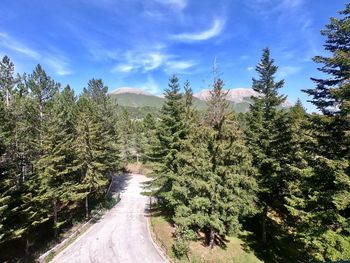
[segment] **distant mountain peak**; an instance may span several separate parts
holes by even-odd
[[[235,102],[241,102],[248,98],[249,98],[252,96],[258,96],[258,93],[251,89],[247,88],[234,88],[236,89],[224,90],[227,92],[228,90],[227,99],[227,100]],[[210,90],[208,89],[204,89],[199,92],[193,95],[195,97],[202,100],[208,100],[210,96]]]
[[[115,95],[119,94],[134,94],[141,95],[154,96],[154,95],[140,88],[132,87],[120,87],[118,88],[113,90],[108,93],[111,94]]]

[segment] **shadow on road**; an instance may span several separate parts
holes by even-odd
[[[121,174],[123,175],[115,176],[113,178],[112,185],[111,185],[109,193],[113,195],[113,194],[117,194],[121,192],[126,189],[127,185],[128,185],[128,181],[131,179],[131,175],[129,174]]]

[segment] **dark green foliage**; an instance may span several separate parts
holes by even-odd
[[[213,247],[215,240],[220,243],[225,235],[237,234],[240,227],[241,218],[253,213],[256,187],[254,176],[254,170],[251,165],[251,157],[245,145],[242,132],[239,128],[236,118],[227,112],[228,107],[223,90],[223,82],[219,78],[214,84],[204,122],[196,122],[191,126],[192,131],[188,139],[183,142],[181,152],[178,157],[180,165],[173,191],[176,209],[174,221],[186,231],[190,229],[204,231],[209,246]]]
[[[84,198],[99,199],[104,192],[111,176],[118,170],[120,165],[115,110],[107,94],[107,89],[101,80],[93,80],[89,82],[89,87],[77,103],[73,90],[68,85],[63,91],[59,92],[60,85],[47,75],[43,68],[39,64],[31,75],[23,77],[20,83],[18,77],[13,76],[13,65],[8,58],[4,56],[0,69],[1,83],[0,116],[0,244],[24,240],[25,245],[24,250],[26,254],[31,253],[31,248],[42,236],[42,231],[37,231],[44,225],[57,236],[62,225],[71,223],[77,212],[82,205]],[[2,258],[3,252],[0,252],[0,261],[9,259]]]
[[[283,179],[281,175],[281,169],[279,160],[281,145],[281,141],[284,113],[277,108],[285,101],[286,97],[278,94],[279,89],[283,87],[284,81],[275,82],[275,77],[278,67],[274,65],[274,60],[270,58],[270,50],[265,48],[260,63],[256,66],[256,70],[259,75],[259,79],[253,79],[253,90],[259,93],[259,97],[252,97],[253,103],[250,107],[247,120],[247,128],[246,132],[250,150],[253,156],[253,165],[258,169],[259,201],[262,208],[262,241],[266,243],[266,227],[265,222],[269,207],[277,207],[281,205],[279,201],[281,197],[281,182]]]
[[[304,228],[301,232],[301,239],[310,249],[312,255],[318,260],[342,260],[350,258],[350,219],[349,215],[350,205],[350,98],[349,68],[350,61],[350,4],[346,4],[345,10],[340,12],[341,18],[331,18],[330,22],[321,33],[327,38],[324,46],[331,56],[315,56],[314,61],[323,65],[318,69],[330,77],[322,79],[311,78],[316,84],[316,88],[305,90],[312,97],[311,101],[324,115],[312,115],[312,130],[314,138],[313,157],[310,163],[313,169],[313,176],[306,182],[309,188],[301,206],[295,205],[299,208],[300,220]]]
[[[7,108],[8,107],[9,107],[12,99],[14,86],[20,80],[19,77],[15,78],[14,75],[14,65],[12,61],[6,56],[4,56],[0,62],[0,96],[1,100],[3,100]]]
[[[171,192],[172,184],[175,174],[177,173],[178,165],[176,161],[176,155],[180,149],[181,140],[185,138],[186,134],[184,134],[184,109],[183,96],[181,95],[177,76],[173,75],[169,81],[169,87],[165,91],[164,95],[166,100],[161,110],[161,114],[156,134],[157,141],[153,148],[153,152],[151,157],[157,164],[155,171],[155,177],[154,184],[157,188],[157,196],[163,200],[165,206],[168,206],[170,202],[169,197],[170,199],[169,193]],[[172,210],[171,206],[167,207]]]
[[[74,142],[77,137],[77,132],[73,123],[77,120],[77,112],[74,92],[67,86],[62,93],[54,98],[48,120],[45,128],[45,132],[43,136],[43,154],[36,164],[40,184],[37,199],[44,207],[53,207],[47,217],[53,216],[56,230],[65,220],[58,221],[58,212],[70,204],[70,202],[79,201],[76,197],[75,192],[75,186],[79,183],[77,173],[79,169],[77,157],[73,150]]]

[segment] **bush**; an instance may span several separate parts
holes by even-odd
[[[107,209],[111,209],[112,208],[117,204],[119,200],[118,200],[115,198],[111,196],[109,196],[105,198],[103,203],[103,207]]]
[[[172,248],[175,256],[180,259],[181,258],[188,255],[189,249],[189,242],[181,238],[178,238],[173,245]]]

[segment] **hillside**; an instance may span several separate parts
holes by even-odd
[[[108,93],[115,99],[118,105],[125,109],[129,112],[133,112],[133,115],[138,115],[137,112],[143,111],[142,108],[146,109],[147,109],[147,112],[153,112],[158,111],[161,107],[165,99],[159,96],[149,93],[138,88],[124,87],[110,91],[112,92]],[[251,101],[250,96],[254,96],[256,93],[250,89],[239,88],[241,89],[233,89],[228,91],[227,99],[230,103],[230,105],[234,111],[239,112],[247,112]],[[207,108],[206,101],[210,95],[209,90],[204,89],[199,92],[194,94],[194,106],[199,110],[203,110]],[[140,108],[142,109],[134,110],[132,108]]]

